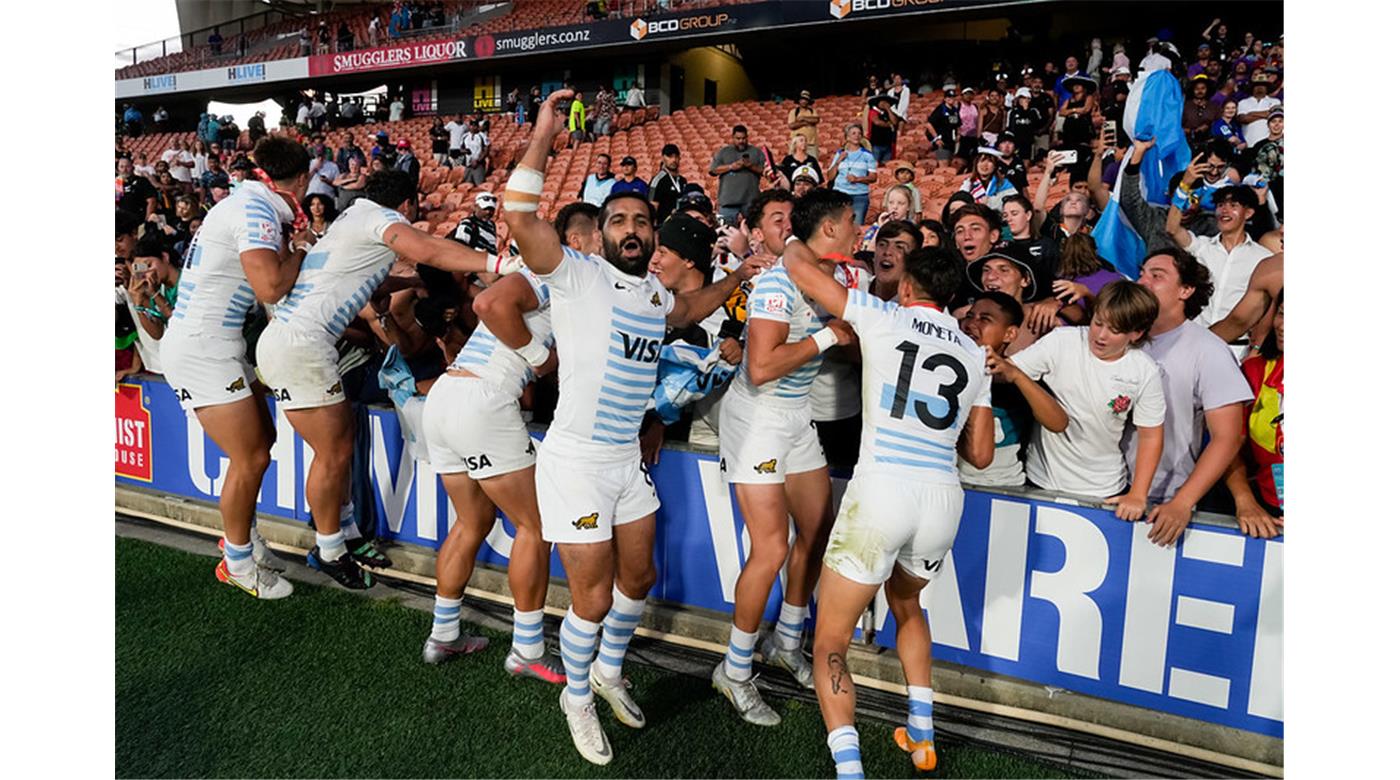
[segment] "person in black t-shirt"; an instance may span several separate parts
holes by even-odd
[[[686,185],[686,178],[679,173],[680,157],[681,153],[677,145],[667,142],[661,150],[661,167],[650,183],[649,199],[655,209],[657,225],[664,222],[672,213]]]
[[[139,215],[148,220],[154,218],[157,211],[157,192],[149,180],[134,173],[133,164],[130,158],[122,157],[117,159],[117,186],[121,189],[117,199],[117,207]]]
[[[877,163],[883,163],[891,158],[894,152],[897,118],[891,109],[894,101],[892,97],[886,94],[880,94],[868,101],[870,108],[868,113],[869,125],[869,142]]]
[[[944,85],[944,100],[929,113],[924,130],[925,134],[932,144],[935,157],[939,160],[949,160],[957,144],[961,120],[959,109],[957,89],[952,85]]]
[[[1028,174],[1024,159],[1018,153],[1017,139],[1009,132],[1002,132],[998,137],[995,147],[1000,154],[998,159],[997,174],[1015,185],[1017,191],[1023,193],[1029,191],[1028,180]]]
[[[1030,88],[1022,87],[1017,90],[1013,107],[1008,111],[1007,124],[1008,131],[1014,139],[1017,158],[1024,160],[1033,159],[1035,139],[1044,122],[1044,118],[1038,109],[1032,105],[1032,94]]]

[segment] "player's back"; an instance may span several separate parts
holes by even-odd
[[[958,483],[956,444],[973,405],[989,406],[990,379],[985,374],[985,354],[982,348],[961,332],[954,317],[931,306],[905,306],[883,301],[858,289],[849,291],[845,318],[859,334],[862,359],[862,390],[864,423],[857,474],[865,470],[926,482]]]
[[[356,201],[337,217],[324,236],[310,251],[304,259],[296,282],[289,293],[278,305],[275,314],[277,320],[302,333],[325,333],[333,340],[338,339],[389,273],[396,255],[383,241],[383,233],[391,225],[409,222],[398,212],[365,199]]]
[[[453,362],[450,368],[470,371],[477,376],[518,397],[528,383],[537,377],[526,361],[514,350],[501,343],[484,322],[480,322]],[[524,313],[522,319],[532,337],[540,340],[548,346],[552,346],[554,341],[551,328],[549,287],[536,275],[526,268],[518,272],[527,279],[537,298],[537,308]]]
[[[188,336],[241,339],[244,321],[256,302],[241,261],[241,253],[255,248],[281,252],[283,225],[293,219],[292,211],[283,199],[256,181],[243,182],[230,196],[211,207],[192,240],[184,261],[176,306],[169,331],[177,338]]]

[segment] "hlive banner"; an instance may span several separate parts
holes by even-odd
[[[1283,543],[1246,538],[1233,530],[1193,525],[1175,548],[1163,549],[1146,540],[1147,525],[1124,523],[1102,509],[968,490],[957,540],[937,579],[923,593],[936,658],[1061,689],[1282,738]],[[749,543],[735,504],[721,480],[716,456],[667,449],[651,474],[662,501],[655,552],[659,577],[652,596],[680,604],[727,612]],[[117,482],[207,501],[216,500],[228,463],[162,381],[139,381],[125,387],[117,405]],[[393,411],[371,410],[370,468],[380,537],[436,549],[456,518],[433,472],[408,455]],[[275,414],[279,438],[258,500],[260,513],[308,522],[302,485],[311,454],[281,414]],[[509,554],[513,528],[500,520],[483,546],[481,560],[504,565]],[[893,647],[894,625],[881,596],[876,605],[877,644]],[[769,618],[776,616],[779,589],[775,586]],[[563,576],[555,555],[552,574]]]

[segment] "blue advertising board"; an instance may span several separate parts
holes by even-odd
[[[1283,735],[1282,662],[1283,543],[1248,538],[1231,529],[1193,524],[1177,546],[1165,549],[1148,542],[1145,523],[1124,523],[1105,510],[1032,497],[968,490],[958,537],[936,580],[922,593],[935,658],[1048,686],[1276,737]],[[733,497],[721,479],[716,455],[667,449],[651,473],[661,499],[656,548],[658,579],[652,597],[726,613],[732,609],[734,587],[749,543]],[[118,482],[194,499],[216,500],[228,463],[162,381],[141,380],[125,386],[129,398],[139,386],[139,425],[130,421],[134,401],[118,402]],[[393,410],[372,409],[369,468],[379,537],[437,549],[456,517],[435,474],[410,456]],[[278,412],[278,439],[258,502],[260,513],[308,523],[302,483],[312,454]],[[513,528],[501,518],[482,547],[481,560],[500,565],[507,563]],[[876,644],[893,647],[894,624],[881,595],[876,602]],[[149,468],[150,479],[121,476],[123,459]],[[781,582],[770,599],[768,619],[776,617]],[[564,574],[555,555],[550,566],[555,577]]]

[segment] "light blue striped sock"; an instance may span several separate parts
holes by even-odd
[[[241,577],[251,574],[255,568],[253,557],[253,545],[251,540],[245,545],[235,545],[225,538],[224,543],[224,556],[226,567],[230,574]]]
[[[906,728],[910,740],[914,742],[932,742],[934,738],[934,730],[932,718],[933,702],[933,690],[927,687],[908,686],[908,717]]]
[[[728,649],[725,656],[725,674],[731,679],[737,681],[746,681],[752,677],[752,662],[753,650],[757,641],[758,632],[744,632],[736,626],[732,626]]]
[[[796,606],[783,602],[778,621],[775,627],[775,640],[779,647],[786,650],[797,649],[800,645],[807,614],[807,606]]]
[[[597,657],[594,666],[599,677],[606,680],[614,681],[621,678],[623,661],[629,644],[637,628],[646,605],[646,598],[638,599],[629,598],[614,585],[612,606],[602,623],[602,635]]]
[[[447,599],[441,596],[435,596],[434,620],[431,635],[432,639],[443,642],[453,642],[460,636],[460,615],[462,599]]]
[[[517,608],[513,613],[513,626],[512,649],[526,659],[534,660],[544,656],[544,644],[543,609],[528,611],[523,611]]]
[[[577,708],[593,701],[593,694],[588,681],[589,667],[598,645],[599,624],[579,618],[570,607],[561,626],[560,635],[561,654],[567,677],[567,693],[570,703]]]
[[[858,735],[853,724],[836,728],[829,733],[827,741],[835,764],[837,780],[856,780],[864,777],[859,744]]]

